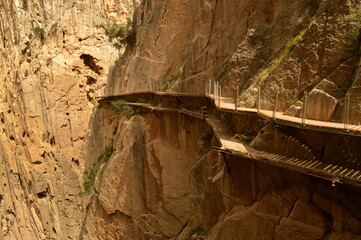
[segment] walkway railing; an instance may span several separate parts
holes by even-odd
[[[361,136],[361,94],[356,94],[344,93],[342,90],[328,89],[321,90],[316,88],[309,92],[305,92],[303,97],[299,100],[297,95],[286,105],[280,102],[280,95],[277,91],[271,97],[268,92],[267,96],[262,96],[260,88],[258,88],[255,103],[252,107],[245,107],[239,97],[239,88],[236,89],[236,94],[234,98],[226,97],[222,97],[222,88],[218,82],[209,81],[205,91],[206,96],[214,100],[215,105],[219,108],[238,111],[251,112],[256,112],[261,116],[275,122],[300,128],[309,128],[345,134]],[[287,109],[283,111],[279,109]]]
[[[275,91],[274,96],[262,97],[261,91],[258,89],[256,102],[252,108],[247,108],[240,106],[239,95],[237,88],[235,98],[222,97],[222,88],[218,82],[210,82],[205,88],[205,93],[200,94],[183,92],[177,92],[171,91],[165,92],[158,88],[158,91],[141,91],[129,93],[124,93],[114,96],[98,95],[98,98],[103,98],[109,101],[114,97],[121,98],[130,95],[133,97],[144,93],[166,97],[183,96],[192,98],[197,97],[202,97],[203,101],[205,96],[213,100],[216,107],[222,111],[231,111],[236,114],[243,112],[258,114],[262,117],[278,123],[292,126],[308,128],[322,128],[326,131],[342,131],[347,130],[347,134],[361,136],[361,126],[350,124],[353,110],[358,103],[358,98],[353,99],[350,94],[344,96],[336,97],[330,94],[326,95],[324,93],[315,91],[309,93],[305,93],[300,102],[303,102],[302,106],[295,111],[287,112],[297,116],[289,116],[282,112],[278,111],[279,99],[280,94]],[[181,108],[155,107],[148,103],[131,102],[130,105],[143,107],[158,111],[177,111],[193,117],[205,120],[213,130],[221,145],[220,147],[214,147],[220,151],[268,163],[276,166],[301,172],[310,175],[331,180],[333,184],[336,182],[343,182],[359,186],[361,185],[361,175],[360,164],[351,151],[351,147],[348,142],[348,137],[345,137],[347,146],[345,157],[332,163],[319,160],[310,152],[304,151],[304,158],[296,158],[288,157],[282,154],[259,151],[234,139],[234,133],[224,121],[218,117],[208,113],[206,107],[202,107],[195,111]],[[326,121],[314,120],[308,118],[314,109],[308,109],[311,103],[319,99],[320,93],[327,99],[332,100],[334,108],[332,113],[326,112],[332,121],[340,120],[344,122],[339,123]],[[296,103],[292,105],[301,105]],[[351,103],[355,100],[355,104]]]
[[[276,92],[263,95],[259,87],[258,88],[254,106],[248,107],[244,106],[240,100],[239,96],[240,92],[238,87],[233,98],[222,96],[222,87],[219,82],[214,81],[210,81],[206,84],[201,83],[204,88],[204,93],[199,93],[199,89],[193,81],[176,88],[170,88],[169,83],[146,85],[145,89],[135,92],[123,93],[119,95],[130,95],[140,93],[151,93],[161,95],[200,96],[205,96],[213,100],[216,107],[224,110],[251,113],[257,113],[262,117],[277,123],[299,128],[311,128],[309,129],[352,135],[361,136],[361,94],[345,94],[342,90],[328,89],[319,90],[314,88],[311,92],[305,92],[299,100],[297,95],[285,106],[284,100],[280,102],[281,94]],[[98,98],[107,97],[112,97],[103,93],[98,93]]]

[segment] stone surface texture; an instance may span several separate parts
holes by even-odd
[[[68,0],[22,1],[5,0],[0,2],[0,80],[1,84],[0,95],[1,132],[0,137],[0,184],[0,239],[16,240],[21,239],[79,239],[84,211],[83,200],[76,195],[82,191],[83,173],[86,164],[83,153],[85,136],[88,130],[89,122],[95,103],[94,92],[106,85],[108,69],[119,56],[120,50],[114,48],[104,33],[103,25],[116,15],[120,18],[131,17],[134,10],[133,1],[76,1]]]
[[[189,233],[198,229],[197,235],[205,239],[325,239],[360,239],[361,229],[360,189],[338,184],[335,188],[327,181],[233,156],[223,155],[200,144],[200,136],[210,131],[205,121],[194,119],[178,113],[140,113],[131,117],[113,118],[114,113],[107,103],[98,104],[94,93],[101,91],[110,94],[167,87],[171,90],[202,93],[209,80],[221,81],[224,95],[234,97],[236,86],[240,87],[245,105],[251,107],[256,104],[257,90],[261,85],[262,106],[268,108],[274,107],[275,92],[279,92],[278,110],[285,110],[290,99],[313,89],[315,99],[309,98],[308,107],[317,108],[320,100],[329,101],[325,113],[308,113],[318,118],[331,119],[332,111],[337,103],[333,95],[317,88],[317,84],[345,89],[345,93],[358,93],[359,89],[346,86],[358,86],[361,80],[361,65],[359,57],[360,42],[350,40],[347,35],[349,28],[344,18],[356,1],[332,0],[268,0],[222,1],[200,0],[122,0],[1,0],[0,5],[0,182],[0,239],[10,240],[81,239],[115,239],[187,239]],[[301,156],[311,159],[316,156],[330,162],[342,158],[351,164],[361,152],[351,153],[342,151],[361,144],[359,139],[325,135],[316,132],[282,131],[272,125],[263,126],[251,141],[251,147],[293,157]],[[134,12],[133,23],[136,39],[124,49],[117,49],[105,34],[103,26],[110,21],[125,22]],[[303,40],[287,54],[283,55],[287,41],[304,30]],[[242,139],[246,141],[257,121],[239,121],[243,116],[238,116],[237,127],[247,126]],[[79,195],[90,176],[94,176],[94,185],[88,194]],[[107,161],[98,158],[110,145],[116,150]],[[361,107],[356,104],[350,113],[350,119],[357,122]],[[218,144],[214,137],[210,142]]]
[[[337,99],[332,96],[329,94],[323,91],[318,89],[313,89],[307,97],[306,105],[305,110],[305,118],[320,120],[326,121],[330,121],[338,103]]]

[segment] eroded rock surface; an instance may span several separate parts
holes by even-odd
[[[0,162],[0,217],[0,239],[185,239],[193,230],[206,239],[358,239],[361,232],[360,213],[360,190],[340,185],[335,188],[328,182],[234,156],[223,155],[199,145],[199,137],[210,129],[204,122],[176,113],[142,113],[129,119],[112,120],[112,113],[106,105],[98,106],[94,98],[95,92],[107,86],[105,93],[112,93],[169,87],[171,91],[179,91],[203,93],[209,79],[222,82],[224,95],[234,97],[236,86],[241,87],[245,105],[255,107],[259,85],[262,91],[262,107],[269,108],[274,106],[275,92],[279,93],[278,110],[285,110],[292,97],[312,89],[318,84],[325,85],[323,91],[315,89],[315,101],[307,103],[308,107],[317,107],[319,95],[332,103],[326,112],[314,117],[329,120],[336,101],[325,89],[335,85],[355,94],[361,78],[359,58],[359,42],[348,39],[349,27],[344,20],[355,1],[334,0],[324,1],[235,1],[165,1],[143,0],[135,13],[136,42],[128,46],[121,59],[122,50],[118,50],[104,33],[102,25],[110,21],[125,22],[139,1],[72,1],[18,1],[2,0],[0,7],[0,64],[0,121],[1,131]],[[302,141],[279,132],[271,126],[266,126],[251,143],[254,148],[294,157],[305,156],[312,146],[317,150],[306,156],[312,159],[315,153],[329,163],[342,157],[350,164],[357,160],[358,153],[349,152],[350,146],[360,146],[357,139],[343,139],[322,135],[330,144],[320,143],[318,133],[295,133]],[[95,186],[82,197],[78,195],[91,170],[95,171]],[[99,154],[110,144],[116,149],[111,158],[103,162],[99,160]],[[288,41],[303,32],[302,40],[282,56]],[[350,112],[350,121],[357,122],[361,111],[357,104]],[[340,154],[335,156],[332,147]]]
[[[105,86],[109,67],[119,56],[118,49],[114,48],[104,33],[103,25],[109,20],[108,15],[117,14],[121,19],[134,10],[133,2],[125,3],[106,1],[10,1],[5,0],[0,3],[0,52],[0,83],[1,141],[0,214],[1,239],[78,239],[84,215],[83,200],[77,194],[82,191],[83,174],[85,162],[83,152],[85,136],[95,102],[93,92]],[[126,12],[116,10],[119,6],[128,8]],[[113,6],[114,11],[106,12],[107,6]]]

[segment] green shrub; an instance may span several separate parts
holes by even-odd
[[[8,59],[8,55],[6,51],[5,50],[1,50],[1,55],[2,53],[3,58],[7,60]]]
[[[254,136],[247,135],[243,134],[242,137],[242,142],[247,144],[251,143],[254,138]]]
[[[304,35],[304,31],[301,31],[296,37],[292,38],[288,41],[286,45],[285,50],[288,54],[293,51],[296,46],[303,40]]]
[[[45,32],[46,31],[42,28],[38,26],[35,27],[31,30],[34,32],[35,36],[37,36],[41,38],[44,38]]]
[[[351,31],[349,33],[350,38],[354,40],[356,40],[359,38],[361,29],[361,3],[358,4],[350,10],[350,14],[346,17],[346,20],[351,27]]]
[[[200,141],[201,141],[204,146],[208,148],[211,148],[212,144],[211,146],[211,141],[213,137],[214,133],[210,130],[209,130],[205,132],[200,135],[199,140]]]
[[[268,64],[266,64],[266,68],[263,69],[260,73],[255,76],[254,81],[254,82],[259,84],[260,85],[261,85],[266,82],[266,81],[271,74],[275,71],[280,64],[294,49],[303,39],[307,28],[301,30],[296,36],[292,38],[287,42],[285,47],[284,49],[278,57],[274,59]]]
[[[299,101],[299,97],[298,94],[294,94],[292,98],[292,100],[291,98],[289,102],[288,103],[288,107],[292,106],[293,105],[298,101]]]
[[[147,102],[153,107],[158,106],[160,104],[159,100],[155,99],[152,99]]]
[[[23,0],[22,3],[24,9],[27,10],[28,8],[28,1],[27,0]]]
[[[116,42],[114,44],[115,47],[120,48],[128,44],[130,44],[134,43],[136,34],[132,26],[132,20],[129,18],[127,18],[127,22],[124,26],[124,24],[118,24],[114,22],[109,22],[105,27],[104,25],[105,34],[110,38],[108,39],[112,40],[116,39]]]
[[[89,171],[91,172],[86,173],[87,180],[83,183],[83,187],[84,191],[79,193],[78,195],[82,197],[86,195],[90,194],[93,189],[94,186],[97,173],[97,171],[93,170]]]
[[[163,93],[164,92],[168,90],[169,89],[169,85],[173,82],[179,77],[179,73],[175,75],[171,75],[169,79],[168,78],[162,88]]]
[[[98,159],[98,161],[104,161],[104,162],[108,161],[114,152],[115,150],[112,143],[111,143],[105,147],[100,153]]]
[[[203,233],[204,231],[202,226],[200,225],[196,227],[191,230],[187,237],[188,238],[182,239],[185,240],[203,240],[204,238],[196,235]]]
[[[128,117],[134,116],[135,114],[135,113],[134,109],[130,106],[128,104],[125,100],[116,100],[118,101],[113,101],[110,103],[111,107],[114,111],[114,115],[113,115],[112,119],[118,119],[124,115],[125,115]]]

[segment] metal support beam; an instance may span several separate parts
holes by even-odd
[[[192,119],[186,114],[184,114],[189,121],[191,123],[192,123]]]
[[[208,119],[207,107],[205,106],[201,108],[202,113],[202,117],[204,121],[207,117]]]
[[[151,109],[151,112],[155,114],[158,119],[159,119],[159,116],[158,115],[154,109]]]

